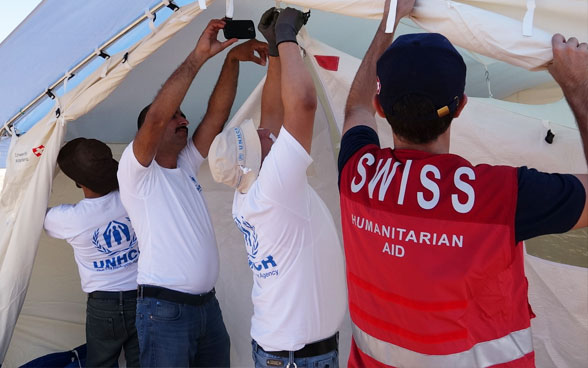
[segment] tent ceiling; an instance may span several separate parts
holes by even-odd
[[[9,119],[52,83],[64,75],[68,68],[76,64],[103,42],[142,14],[145,9],[159,2],[158,0],[129,0],[123,1],[109,0],[86,2],[82,8],[77,0],[44,0],[31,14],[0,46],[0,79],[7,88],[0,89],[0,124]],[[484,63],[489,71],[491,90],[495,98],[504,98],[522,90],[527,90],[553,80],[546,72],[531,72],[485,57],[473,56],[468,52],[462,52],[469,68],[466,94],[476,97],[489,97]],[[308,26],[310,34],[326,43],[357,57],[362,57],[376,29],[378,22],[372,19],[363,19],[337,14],[313,10],[313,16]],[[148,98],[152,98],[162,81],[185,56],[190,38],[201,30],[191,27],[193,34],[175,37],[176,48],[167,48],[168,57],[159,59],[166,65],[158,64],[143,76],[147,79],[150,72],[158,82],[147,88],[150,93]],[[264,9],[275,4],[273,0],[235,0],[235,19],[251,18],[256,21]],[[218,1],[206,12],[208,17],[223,17],[225,2]],[[403,20],[398,34],[422,31],[409,20]],[[506,5],[495,1],[463,1],[486,7]],[[117,142],[128,141],[132,136],[129,131],[117,139],[108,141]],[[514,17],[522,11],[519,6],[511,9]],[[210,77],[213,83],[216,77],[216,70],[211,70]],[[251,82],[250,89],[257,83],[258,79]],[[298,4],[306,2],[299,0],[291,0]],[[204,111],[194,111],[199,117]],[[341,1],[330,1],[341,5]],[[375,7],[379,1],[372,1]],[[177,3],[192,1],[182,0]]]
[[[113,36],[143,13],[144,9],[152,7],[159,0],[105,0],[97,1],[61,0],[44,0],[0,45],[0,79],[3,87],[0,91],[0,121],[5,122],[46,88],[66,73],[68,69],[90,54],[106,40]]]

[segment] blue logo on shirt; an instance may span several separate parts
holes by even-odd
[[[248,262],[249,266],[254,272],[257,271],[267,270],[271,268],[276,268],[277,265],[272,255],[268,255],[265,259],[261,260],[257,259],[259,249],[258,236],[255,231],[255,227],[246,221],[243,217],[239,218],[235,217],[234,220],[239,230],[243,233],[248,255]],[[267,273],[258,273],[258,277],[265,278],[271,276],[277,276],[278,270],[277,269]]]
[[[114,220],[109,222],[104,231],[99,228],[93,233],[92,242],[95,247],[99,252],[104,254],[112,258],[93,262],[94,269],[98,271],[103,271],[107,269],[116,269],[121,267],[125,267],[136,262],[139,254],[139,250],[134,248],[137,243],[136,235],[127,224]],[[114,251],[110,249],[114,246],[121,246],[125,248]],[[123,243],[127,243],[129,245],[124,247]],[[130,223],[130,218],[126,218]],[[120,252],[125,254],[118,255]]]
[[[198,191],[199,192],[201,193],[202,192],[202,188],[200,184],[198,182],[193,176],[189,176]]]

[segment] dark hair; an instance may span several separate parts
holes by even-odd
[[[152,104],[149,104],[142,109],[138,117],[137,122],[137,126],[138,130],[140,129],[144,122],[149,109],[151,105]]]
[[[453,119],[453,114],[449,114],[445,116],[435,119],[419,119],[419,117],[436,110],[436,108],[429,98],[423,95],[417,94],[409,94],[399,98],[393,106],[394,115],[386,114],[386,119],[391,126],[394,133],[403,140],[416,144],[425,144],[433,141],[445,132],[449,127]]]
[[[64,174],[73,180],[76,184],[85,186],[97,193],[101,195],[107,194],[119,188],[117,176],[118,164],[113,158],[111,149],[104,143],[95,139],[88,139],[80,137],[72,140],[65,144],[60,150],[57,159],[57,163]]]

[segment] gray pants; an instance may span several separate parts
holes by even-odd
[[[121,349],[124,348],[127,367],[139,367],[139,343],[135,326],[136,306],[136,296],[125,298],[104,298],[96,297],[88,296],[86,316],[87,367],[117,367]]]

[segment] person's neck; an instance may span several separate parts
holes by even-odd
[[[425,144],[418,144],[406,141],[394,135],[394,149],[403,149],[416,150],[434,154],[445,154],[449,153],[450,145],[449,132],[446,132],[433,141]]]
[[[93,191],[87,187],[83,186],[80,187],[82,188],[84,195],[84,197],[88,199],[99,198],[104,196],[107,194],[101,194]]]
[[[169,169],[173,169],[177,168],[177,161],[179,153],[169,152],[158,152],[155,157],[155,160],[159,166]]]

